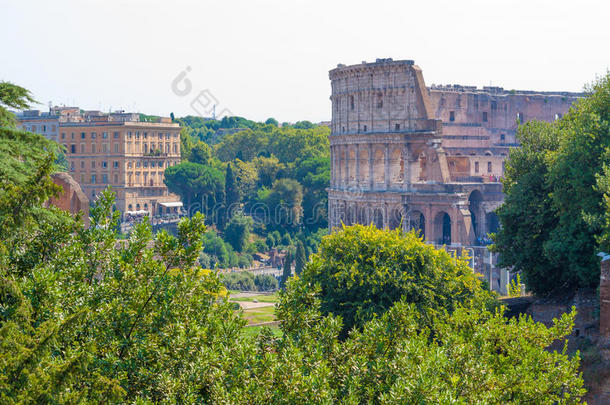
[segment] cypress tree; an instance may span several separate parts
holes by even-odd
[[[306,256],[305,249],[303,243],[299,240],[297,243],[295,259],[295,270],[296,274],[300,276],[304,267],[306,263]]]
[[[290,252],[287,252],[284,261],[283,272],[281,280],[281,289],[285,288],[285,285],[288,279],[291,275],[291,262],[292,260]]]
[[[230,162],[227,166],[225,180],[225,202],[226,208],[227,222],[232,217],[232,213],[236,210],[236,206],[240,200],[239,191],[237,188],[236,180]]]

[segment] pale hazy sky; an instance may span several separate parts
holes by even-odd
[[[555,90],[577,91],[610,68],[610,2],[606,0],[512,0],[326,1],[277,0],[166,0],[56,0],[52,1],[0,0],[0,80],[7,80],[28,88],[39,102],[80,106],[86,109],[123,109],[167,116],[172,111],[178,116],[194,114],[190,102],[206,89],[218,100],[218,112],[226,108],[235,114],[258,120],[274,117],[280,121],[327,120],[330,116],[328,71],[339,63],[352,64],[379,58],[412,59],[422,68],[427,85],[456,83],[481,86],[490,84],[510,89]],[[171,89],[172,80],[188,67],[192,90],[185,96],[178,96]]]

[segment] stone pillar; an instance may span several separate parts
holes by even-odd
[[[360,161],[359,144],[356,144],[355,159],[356,159],[355,166],[355,184],[357,189],[359,190],[360,188],[360,177],[359,179],[360,173]]]
[[[610,364],[610,260],[604,260],[601,262],[600,283],[600,313],[599,340],[600,348],[605,362]]]
[[[345,159],[344,170],[346,170],[342,173],[346,174],[343,177],[343,188],[348,188],[349,186],[349,146],[346,145],[342,147],[345,151]]]
[[[402,157],[403,165],[403,190],[407,190],[409,187],[410,182],[409,169],[409,157],[410,159],[408,148],[406,145],[403,148],[403,153]]]
[[[383,206],[383,212],[382,210],[383,216],[383,229],[385,229],[385,230],[389,229],[389,222],[388,205],[384,203]],[[387,187],[387,176],[386,178],[386,189]],[[387,151],[387,146],[386,149]]]
[[[373,153],[374,151],[371,143],[368,144],[369,156],[369,189],[372,191],[374,188],[374,158]]]
[[[385,145],[384,156],[384,182],[385,186],[384,188],[385,190],[389,190],[390,186],[390,158],[389,145],[387,144]]]

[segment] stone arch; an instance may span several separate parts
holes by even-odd
[[[352,225],[356,223],[357,223],[356,214],[356,208],[354,205],[350,205],[347,210],[347,212],[345,224],[348,225]]]
[[[435,232],[436,238],[435,242],[439,244],[450,245],[452,240],[451,229],[452,222],[450,217],[448,213],[444,211],[441,211],[436,214],[434,222]]]
[[[385,158],[384,153],[381,149],[377,149],[374,153],[374,166],[373,164],[374,172],[374,183],[385,183]]]
[[[403,219],[403,211],[400,206],[392,208],[389,212],[389,219],[388,223],[389,229],[393,230],[400,227]]]
[[[353,148],[349,148],[348,155],[348,177],[349,175],[348,181],[350,182],[354,182],[356,178],[356,156],[355,149]]]
[[[482,193],[478,190],[473,190],[469,196],[469,209],[471,216],[471,221],[474,233],[474,237],[477,238],[483,236],[482,222],[483,218],[481,211],[482,206],[481,205],[483,198]]]
[[[426,235],[425,216],[421,211],[416,210],[410,212],[408,216],[408,229],[417,231],[421,237],[425,240]]]
[[[396,148],[391,152],[390,163],[390,176],[391,182],[396,183],[403,183],[404,163],[404,159],[402,149]]]
[[[361,181],[367,182],[370,180],[369,165],[369,150],[362,148],[359,151],[359,168],[358,179]]]
[[[379,229],[383,229],[383,223],[384,225],[383,216],[383,212],[381,208],[374,208],[372,214],[372,224],[373,224]]]

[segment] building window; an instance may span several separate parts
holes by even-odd
[[[147,132],[144,132],[143,134],[143,138],[146,139],[147,139]]]
[[[118,174],[114,174],[114,182],[115,184],[118,183]]]
[[[119,132],[114,132],[113,135],[114,138],[117,139],[119,138]]]
[[[86,139],[86,135],[85,132],[82,132],[81,135],[81,139]]]
[[[96,139],[97,135],[95,132],[92,132],[91,134],[91,138],[94,139]]]
[[[496,110],[497,108],[497,102],[495,101],[491,101],[491,110]]]
[[[114,161],[113,164],[113,168],[119,168],[119,163],[118,161]]]
[[[61,139],[65,139],[65,133],[62,133],[61,135]]]
[[[104,153],[108,153],[109,151],[109,144],[107,143],[103,143],[102,146],[102,152]]]
[[[400,124],[396,123],[398,124],[395,124],[395,130],[398,131],[400,130]]]
[[[85,174],[80,174],[80,182],[81,184],[85,184]]]
[[[455,113],[454,111],[450,111],[450,115],[449,120],[451,122],[455,121]]]
[[[479,173],[479,162],[475,162],[474,166],[475,172],[475,173]]]
[[[366,132],[367,132],[367,125],[364,125],[363,131]]]
[[[91,174],[91,184],[95,184],[96,182],[96,174]]]
[[[148,167],[148,161],[144,161],[143,163],[143,167],[146,168]]]
[[[117,153],[119,152],[119,145],[118,143],[114,143],[114,152]]]
[[[55,132],[56,130],[56,125],[52,125],[52,131]]]
[[[107,161],[102,161],[102,168],[107,168]]]
[[[488,122],[488,116],[487,112],[482,112],[482,121],[484,122]]]
[[[139,162],[141,161],[136,161],[136,168],[140,168],[141,163]]]
[[[377,100],[377,108],[379,109],[383,108],[383,97],[382,93],[378,93]]]
[[[31,130],[32,132],[36,132],[36,126],[34,125],[32,125]]]
[[[81,143],[80,148],[80,150],[81,154],[85,154],[86,152],[86,145],[85,143]]]
[[[128,168],[131,169],[132,167],[132,163],[130,160],[128,163]]]
[[[487,171],[488,173],[492,173],[492,162],[488,162],[487,165]]]
[[[95,168],[96,166],[96,162],[97,161],[93,160],[91,162],[91,168]]]
[[[102,182],[103,184],[107,184],[108,182],[108,175],[106,174],[102,174]]]
[[[84,169],[85,167],[85,161],[83,160],[81,160],[80,165],[81,169]]]
[[[174,154],[178,153],[177,144],[173,144],[173,150]]]
[[[95,154],[96,152],[96,144],[91,144],[91,152]]]
[[[501,134],[500,137],[500,141],[505,141],[505,134]]]
[[[354,95],[350,96],[350,104],[351,110],[354,110],[355,109],[354,96],[352,96]]]
[[[42,125],[42,132],[46,132],[46,125]]]
[[[108,138],[108,134],[107,132],[103,132],[102,134],[102,138],[106,139]]]
[[[74,171],[75,167],[73,160],[70,164],[71,170],[72,171]]]
[[[72,144],[70,149],[71,151],[71,153],[76,153],[76,145]]]

